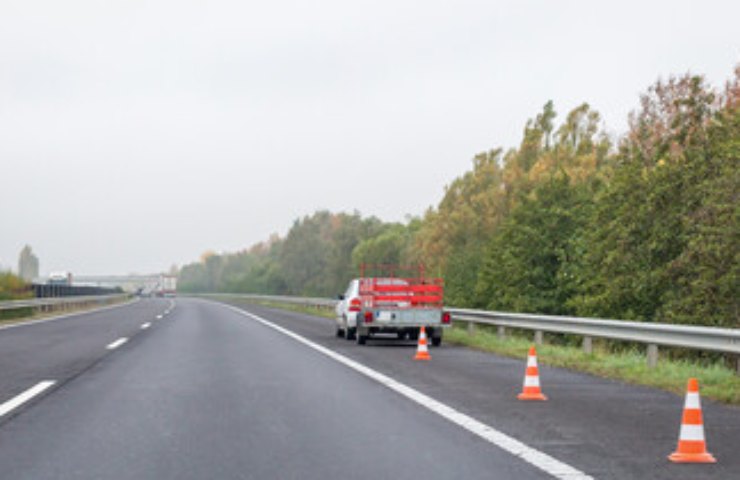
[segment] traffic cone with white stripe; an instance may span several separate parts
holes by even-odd
[[[715,463],[716,459],[711,454],[707,452],[703,424],[702,411],[701,407],[698,383],[697,378],[690,378],[688,382],[687,391],[684,408],[677,449],[675,452],[668,457],[672,462],[681,463]]]
[[[535,347],[531,345],[528,355],[527,366],[524,380],[523,391],[516,397],[521,400],[535,400],[544,401],[548,398],[541,392],[540,385],[536,352]]]
[[[419,334],[417,350],[414,360],[432,360],[428,350],[427,342],[427,338],[424,325],[422,326]]]

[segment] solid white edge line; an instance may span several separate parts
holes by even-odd
[[[0,405],[0,417],[4,416],[49,388],[57,382],[48,380],[40,382],[22,393],[7,401]]]
[[[147,322],[141,325],[141,329],[148,329],[151,325],[151,323],[149,322]]]
[[[128,341],[128,338],[124,337],[122,337],[106,346],[107,349],[112,350],[117,348],[122,345]]]
[[[61,315],[48,318],[16,323],[0,327],[0,331],[15,328],[36,325],[71,317],[83,315],[105,311],[132,305],[139,302],[140,298],[136,298],[130,301],[120,304],[116,304],[80,312]]]
[[[294,339],[299,342],[368,377],[415,402],[483,439],[556,478],[564,480],[594,480],[592,477],[581,471],[517,440],[461,412],[383,374],[329,349],[313,342],[293,332],[251,313],[226,304],[219,304]]]
[[[156,319],[162,319],[163,317],[161,314],[159,315],[158,316],[157,314]]]

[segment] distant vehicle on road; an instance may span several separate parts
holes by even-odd
[[[47,280],[47,284],[52,285],[56,285],[71,286],[73,282],[73,277],[71,272],[65,271],[58,271],[56,272],[51,272]]]
[[[450,326],[450,314],[443,311],[443,279],[425,277],[423,267],[363,266],[361,268],[361,277],[351,280],[345,293],[339,296],[340,301],[336,308],[336,335],[363,344],[373,336],[386,333],[395,334],[398,339],[418,339],[420,327],[424,326],[433,346],[439,346],[442,340],[443,329]],[[395,276],[399,272],[406,272],[406,276]]]
[[[156,290],[156,295],[159,297],[176,297],[177,277],[173,275],[160,275],[158,286]]]

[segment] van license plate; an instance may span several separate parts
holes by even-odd
[[[376,316],[377,320],[381,322],[387,322],[391,320],[395,317],[392,312],[386,311],[379,311]]]

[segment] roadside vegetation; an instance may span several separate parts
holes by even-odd
[[[19,277],[9,272],[0,272],[0,301],[19,300],[29,298],[33,296],[28,284]],[[32,315],[32,309],[19,309],[8,311],[0,310],[0,323],[10,320],[26,317]]]
[[[521,144],[512,150],[496,148],[473,157],[473,168],[451,182],[438,206],[404,224],[385,223],[374,217],[322,211],[295,221],[285,237],[277,236],[240,252],[220,254],[209,252],[180,271],[179,288],[186,292],[233,292],[333,296],[343,290],[361,262],[399,264],[425,263],[430,274],[444,277],[448,305],[511,311],[734,327],[740,325],[740,92],[740,65],[724,89],[712,89],[700,76],[684,75],[655,83],[640,99],[640,107],[629,116],[629,131],[618,140],[608,136],[599,114],[585,103],[567,113],[561,123],[551,101],[524,126]]]
[[[0,272],[0,301],[15,300],[29,298],[33,296],[28,283],[19,277],[9,272]]]
[[[740,328],[740,65],[723,88],[710,87],[701,76],[688,74],[655,82],[639,99],[639,105],[629,117],[629,130],[617,139],[609,135],[598,112],[585,102],[560,117],[550,101],[524,125],[520,145],[508,150],[499,147],[474,155],[471,169],[449,183],[439,204],[405,223],[387,223],[373,217],[323,211],[296,220],[284,237],[277,236],[237,253],[208,253],[180,270],[179,287],[184,292],[258,293],[332,297],[343,291],[360,263],[425,264],[430,275],[444,277],[447,305],[505,311]],[[640,367],[628,367],[573,356],[562,363],[634,382],[632,375],[665,377],[663,370],[640,373]],[[702,352],[681,353],[682,357],[700,363],[708,357]]]
[[[568,345],[544,343],[537,346],[538,360],[541,364],[572,369],[633,384],[655,387],[681,395],[685,394],[687,379],[691,377],[700,378],[701,396],[729,404],[740,405],[740,378],[733,370],[717,360],[679,359],[662,356],[655,368],[649,368],[646,361],[645,346],[632,346],[628,348],[615,348],[612,343],[594,339],[592,354],[587,354],[580,347]],[[532,343],[532,332],[516,333],[507,329],[507,336],[503,339],[499,338],[495,329],[477,325],[474,335],[470,335],[464,326],[457,324],[445,332],[445,341],[481,350],[524,360]],[[542,378],[543,388],[547,389],[547,378]]]

